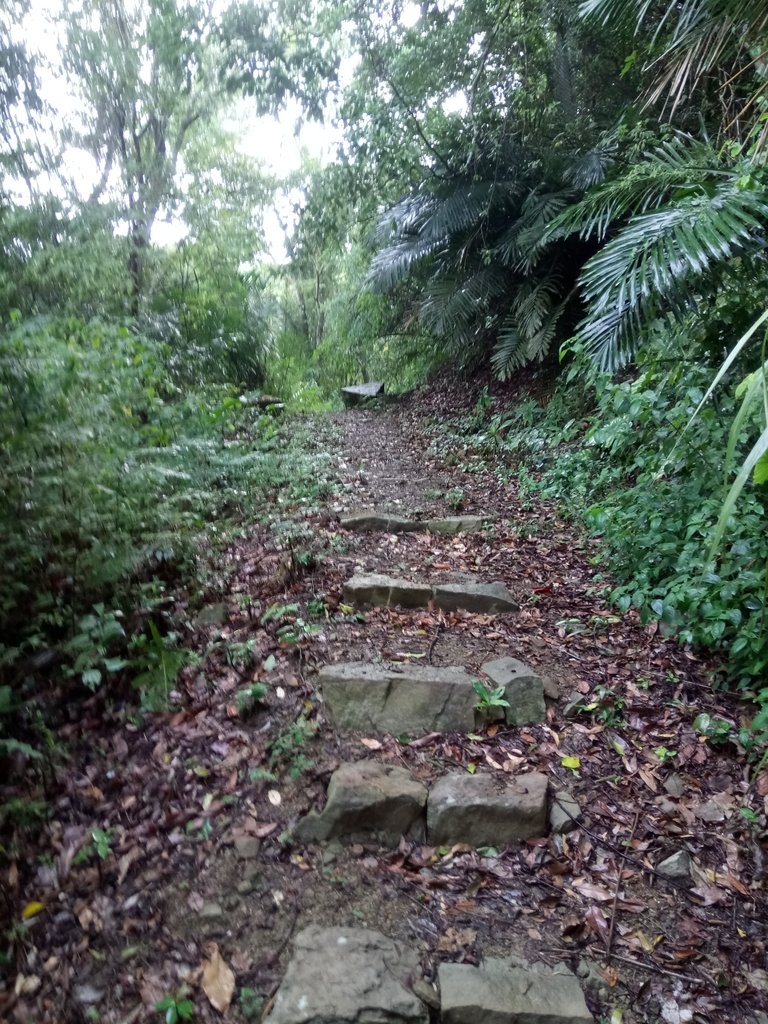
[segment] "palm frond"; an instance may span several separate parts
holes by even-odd
[[[573,199],[573,193],[568,191],[542,192],[533,189],[526,198],[521,207],[520,214],[500,237],[495,250],[503,265],[515,267],[527,273],[534,266],[540,254],[549,225],[565,210]]]
[[[678,200],[672,205],[633,217],[624,229],[585,264],[580,281],[589,312],[577,332],[595,360],[604,369],[616,369],[630,358],[638,328],[662,303],[677,309],[684,301],[692,279],[703,279],[716,266],[740,252],[759,245],[758,236],[768,215],[768,205],[761,192],[739,187],[731,180],[716,187],[712,194],[693,194]]]
[[[475,324],[493,300],[503,294],[508,285],[508,275],[498,266],[483,267],[468,277],[457,275],[447,275],[428,283],[420,308],[420,317],[423,324],[429,331],[440,336],[449,336],[461,333],[464,340],[475,333]]]
[[[612,136],[608,136],[587,152],[578,155],[571,166],[564,173],[564,181],[580,191],[584,191],[602,183],[605,179],[607,170],[614,162],[617,151],[616,139]]]
[[[366,280],[366,286],[376,292],[387,292],[407,278],[416,264],[438,251],[445,243],[444,239],[426,239],[414,235],[379,250],[373,256]]]
[[[720,178],[730,178],[731,173],[722,163],[717,153],[706,143],[684,136],[679,136],[651,152],[644,161],[629,170],[626,174],[592,190],[578,203],[566,208],[546,229],[543,240],[547,243],[576,234],[583,239],[594,237],[598,240],[604,239],[611,224],[629,215],[637,215],[662,206],[673,192],[711,186]]]

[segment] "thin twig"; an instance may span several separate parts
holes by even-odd
[[[664,975],[694,984],[700,984],[704,981],[713,986],[716,984],[705,975],[697,976],[669,970],[652,963],[651,964],[614,954],[612,959],[638,969]],[[572,955],[580,951],[570,947],[539,947],[539,952],[550,953],[561,955]]]
[[[612,949],[616,924],[618,902],[623,870],[627,855],[625,851],[621,857],[617,867],[617,877],[612,909],[610,926],[607,943],[607,951],[606,956],[609,964],[612,956]],[[635,815],[627,846],[628,848],[632,843],[639,819],[640,811],[638,810]]]
[[[443,629],[444,628],[442,623],[438,621],[435,634],[429,646],[427,656],[427,663],[432,666],[432,658],[434,650]]]

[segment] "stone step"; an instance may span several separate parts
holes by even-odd
[[[292,833],[299,842],[321,841],[341,837],[352,840],[373,835],[385,846],[397,846],[402,835],[422,842],[424,838],[427,789],[403,767],[367,760],[343,764],[333,773],[329,784],[326,806],[322,812],[311,812],[298,823]]]
[[[431,787],[427,805],[427,837],[431,845],[452,845],[458,843],[467,843],[474,846],[501,846],[545,835],[547,827],[547,779],[543,774],[534,772],[510,778],[457,771],[444,776]]]
[[[293,941],[293,953],[271,1009],[265,1018],[266,1024],[429,1024],[431,1008],[439,1013],[441,1024],[594,1024],[577,978],[563,965],[529,964],[516,959],[487,958],[478,966],[456,963],[441,963],[438,967],[439,994],[423,978],[417,950],[373,930],[364,928],[311,926],[300,931]]]
[[[344,584],[343,599],[348,603],[378,607],[400,607],[411,608],[426,607],[432,600],[437,608],[447,611],[463,610],[481,614],[494,614],[519,610],[519,604],[502,582],[480,583],[444,583],[435,585],[422,582],[399,579],[380,574],[357,574]]]
[[[357,662],[325,666],[319,671],[319,680],[325,704],[335,727],[342,732],[360,732],[398,735],[405,734],[412,735],[426,732],[471,731],[475,728],[475,705],[477,698],[472,686],[472,678],[464,668],[436,668],[429,666]]]
[[[544,964],[522,965],[490,957],[476,967],[467,964],[441,963],[438,968],[442,1024],[549,1024],[594,1024],[594,1019],[587,1007],[583,992],[576,977],[563,964],[552,968]]]
[[[358,512],[343,518],[340,523],[341,527],[352,532],[383,532],[396,534],[414,532],[428,532],[447,535],[478,531],[482,528],[484,521],[483,517],[471,515],[416,520],[378,512]]]
[[[412,735],[425,732],[470,731],[483,725],[483,716],[476,708],[479,697],[473,685],[477,678],[461,667],[439,668],[424,665],[355,662],[326,666],[320,670],[319,679],[325,703],[338,730]],[[531,668],[513,658],[502,658],[484,664],[480,670],[491,679],[491,688],[503,686],[508,707],[495,709],[508,724],[519,726],[543,721],[546,713],[543,681]]]
[[[293,828],[293,835],[299,842],[314,842],[337,838],[359,842],[372,835],[386,846],[396,846],[402,836],[435,845],[450,845],[459,842],[475,846],[503,846],[545,834],[547,823],[547,779],[542,773],[528,773],[515,777],[455,772],[438,779],[429,791],[404,768],[368,760],[343,764],[331,776],[326,805],[322,812],[311,811]]]
[[[266,1024],[429,1024],[428,1008],[413,991],[413,981],[421,978],[419,955],[416,951],[373,930],[358,928],[326,928],[311,926],[298,933],[294,941],[294,952],[276,996],[273,1008],[265,1018]]]

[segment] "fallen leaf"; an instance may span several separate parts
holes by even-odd
[[[27,920],[36,916],[45,909],[42,903],[35,901],[31,901],[22,909],[22,920]]]
[[[568,755],[561,758],[561,763],[563,767],[573,770],[578,770],[581,766],[580,758],[577,756]]]
[[[378,750],[382,749],[383,745],[381,741],[371,738],[361,738],[360,743],[368,749],[371,750]]]
[[[203,963],[202,986],[203,990],[212,1006],[222,1014],[226,1012],[231,1002],[235,988],[235,974],[222,958],[217,945],[213,943],[210,948],[210,958]]]
[[[282,798],[280,793],[276,790],[270,790],[267,794],[268,799],[271,804],[275,806],[279,806],[282,802]]]
[[[468,928],[461,929],[453,928],[448,928],[444,934],[439,938],[437,945],[437,950],[441,952],[452,953],[464,952],[469,947],[473,946],[477,937],[477,933],[474,929]]]

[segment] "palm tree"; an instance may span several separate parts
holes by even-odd
[[[418,274],[420,287],[415,310],[424,328],[454,355],[479,355],[493,343],[493,367],[502,380],[524,364],[545,359],[564,324],[575,324],[575,282],[580,266],[597,245],[574,237],[548,244],[543,241],[545,230],[556,217],[582,196],[587,188],[603,178],[615,151],[605,144],[574,159],[564,171],[559,166],[543,167],[543,161],[517,147],[509,148],[502,163],[507,171],[502,179],[480,169],[472,178],[443,181],[436,187],[416,189],[383,213],[372,238],[376,247],[368,280],[370,288],[385,291]]]

